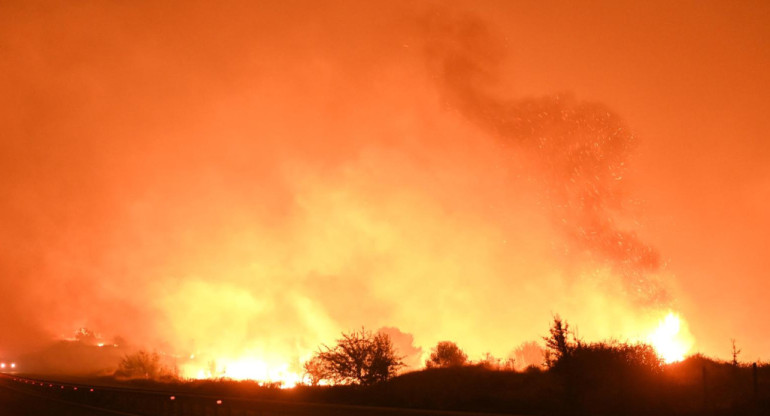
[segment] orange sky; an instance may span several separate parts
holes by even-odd
[[[660,312],[675,309],[687,320],[698,351],[726,359],[734,337],[745,359],[768,358],[767,314],[770,188],[768,99],[770,95],[770,6],[765,2],[649,2],[624,6],[610,1],[572,7],[558,2],[457,2],[449,6],[409,2],[336,2],[330,5],[293,1],[212,6],[201,3],[68,5],[26,2],[0,5],[0,121],[4,127],[0,144],[0,295],[5,312],[0,317],[0,353],[13,354],[84,326],[152,348],[230,356],[263,355],[275,360],[300,361],[318,344],[356,326],[400,328],[425,350],[444,338],[455,341],[473,356],[488,351],[500,355],[545,333],[552,313],[562,313],[586,338],[631,337]],[[531,125],[540,113],[525,110],[526,104],[564,108],[573,118],[544,125],[545,136],[569,130],[566,143],[589,145],[606,126],[621,126],[582,163],[561,147],[534,146],[542,137],[510,126]],[[649,267],[607,249],[617,232],[661,262]],[[595,208],[576,210],[593,188]],[[574,238],[584,230],[598,230],[598,241]],[[574,162],[583,176],[564,173]]]

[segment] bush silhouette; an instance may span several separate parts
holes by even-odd
[[[467,361],[467,354],[460,349],[454,342],[446,341],[441,341],[432,350],[432,352],[429,358],[425,363],[427,368],[442,368],[459,367],[465,365]]]
[[[309,374],[312,380],[317,379],[316,383],[323,379],[328,380],[336,384],[349,384],[370,385],[391,379],[404,364],[396,353],[389,336],[384,333],[373,334],[363,328],[359,331],[355,330],[349,333],[342,333],[342,338],[337,340],[337,345],[333,347],[322,345],[313,358],[305,365],[305,369]]]
[[[161,370],[160,363],[160,356],[156,353],[151,353],[141,350],[132,354],[126,354],[121,360],[118,369],[115,374],[117,377],[133,378],[156,379],[159,375]]]

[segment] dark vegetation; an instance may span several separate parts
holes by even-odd
[[[328,380],[335,384],[354,384],[367,386],[386,381],[396,375],[398,370],[403,366],[402,358],[397,355],[389,336],[384,333],[371,334],[373,333],[364,328],[348,333],[343,333],[341,338],[337,340],[337,344],[333,347],[322,345],[319,350],[304,366],[305,371],[311,380],[311,384],[316,385],[322,380]]]
[[[460,349],[455,343],[447,341],[443,341],[438,343],[436,347],[432,350],[431,354],[425,365],[427,369],[436,368],[443,368],[460,367],[466,364],[468,359],[467,354]]]
[[[176,368],[170,368],[161,364],[161,356],[157,353],[151,353],[141,350],[135,353],[125,355],[121,360],[117,369],[114,374],[115,377],[121,379],[142,379],[164,381],[174,381],[178,379],[178,372]]]
[[[510,365],[488,359],[470,363],[464,352],[453,342],[441,342],[432,351],[426,369],[396,375],[400,360],[386,335],[372,333],[363,329],[342,335],[335,347],[322,346],[306,367],[310,383],[282,391],[278,385],[264,385],[251,381],[205,380],[183,382],[173,381],[160,382],[149,373],[161,375],[162,371],[153,355],[144,353],[124,357],[120,371],[131,371],[135,376],[120,385],[173,392],[271,400],[518,414],[551,415],[770,415],[770,364],[749,364],[738,361],[739,350],[734,345],[732,361],[718,361],[697,354],[675,364],[664,364],[649,345],[611,341],[587,343],[575,338],[566,322],[556,317],[546,338],[546,355],[543,366],[531,366],[515,372]],[[322,379],[338,384],[330,386],[317,385]],[[118,383],[115,379],[102,378],[100,383]]]

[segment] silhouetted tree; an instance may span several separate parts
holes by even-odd
[[[342,333],[342,338],[337,340],[337,345],[331,348],[323,344],[311,361],[316,361],[313,365],[319,366],[320,371],[315,374],[340,384],[351,384],[370,385],[384,381],[394,376],[403,365],[402,359],[396,353],[389,336],[384,333],[373,334],[363,328],[359,331],[355,330],[349,333]]]
[[[732,349],[732,364],[735,368],[739,366],[738,357],[742,350],[737,348],[735,339],[731,339]]]
[[[430,356],[426,363],[426,368],[440,368],[459,367],[465,365],[467,361],[467,354],[460,349],[454,342],[446,341],[440,341],[435,348],[433,348]]]
[[[546,343],[545,360],[548,367],[552,368],[560,361],[569,358],[572,354],[580,345],[580,341],[576,339],[573,333],[569,328],[569,324],[556,315],[549,331],[551,335],[543,338]]]
[[[309,379],[311,385],[316,386],[323,380],[330,379],[332,373],[327,362],[323,360],[317,355],[304,363],[303,367],[305,371],[304,373]]]

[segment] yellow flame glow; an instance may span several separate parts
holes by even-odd
[[[673,312],[668,312],[666,316],[660,320],[658,326],[648,337],[648,341],[655,349],[662,358],[666,364],[683,360],[685,356],[692,346],[692,338],[687,331],[684,323],[679,315]]]
[[[210,379],[253,380],[261,385],[274,384],[282,388],[292,388],[299,384],[307,382],[296,359],[290,361],[280,354],[270,354],[260,350],[231,354],[217,354],[205,353],[184,355],[190,359],[179,366],[180,376],[189,379]],[[658,315],[658,320],[653,316],[646,317],[640,328],[649,328],[633,339],[650,344],[666,364],[683,360],[694,344],[694,340],[687,327],[686,321],[675,311],[666,311]],[[300,354],[299,364],[310,357]],[[288,361],[294,362],[293,366]]]
[[[283,363],[271,363],[255,358],[219,358],[215,368],[205,366],[192,363],[182,366],[181,371],[182,377],[192,379],[204,379],[221,378],[235,380],[254,380],[261,384],[268,383],[279,383],[281,388],[292,388],[302,381],[301,375],[296,372],[291,370],[289,364]]]

